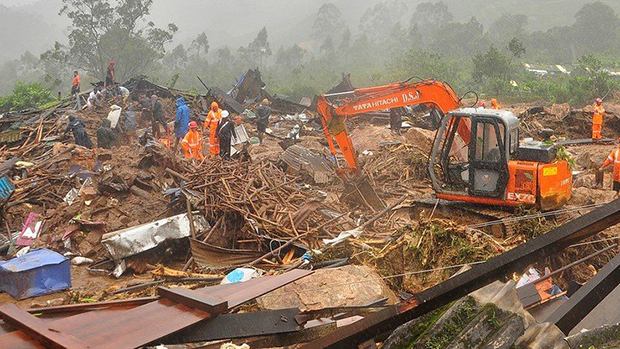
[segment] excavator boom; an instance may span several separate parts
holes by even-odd
[[[388,85],[357,89],[353,91],[320,96],[317,106],[332,155],[336,156],[338,152],[335,145],[336,142],[347,164],[347,168],[339,168],[339,173],[347,178],[355,178],[359,173],[356,156],[353,144],[347,132],[345,121],[348,116],[389,109],[423,104],[440,111],[444,114],[459,107],[459,97],[448,84],[434,80],[424,80],[417,83],[399,82]]]

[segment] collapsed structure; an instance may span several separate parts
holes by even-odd
[[[2,218],[6,236],[0,237],[0,249],[8,261],[0,264],[0,280],[23,280],[19,290],[1,288],[18,299],[30,297],[39,280],[56,285],[38,293],[46,296],[18,301],[0,293],[0,343],[17,347],[132,347],[200,343],[205,347],[218,347],[227,342],[254,347],[276,347],[302,344],[310,348],[372,346],[445,348],[460,343],[474,343],[476,347],[545,346],[577,348],[604,338],[595,333],[618,333],[614,320],[601,315],[605,302],[613,302],[619,281],[614,226],[620,219],[620,202],[595,187],[592,152],[610,145],[578,145],[570,149],[575,155],[573,196],[565,209],[544,213],[527,210],[513,212],[440,203],[433,198],[427,167],[434,133],[423,121],[427,111],[423,106],[407,118],[404,135],[390,134],[385,113],[369,113],[347,119],[360,161],[359,168],[383,204],[379,207],[340,197],[345,184],[334,174],[339,159],[330,155],[316,108],[319,99],[295,102],[269,94],[257,68],[248,70],[229,92],[211,86],[205,96],[167,89],[140,77],[124,83],[134,97],[143,92],[160,96],[169,122],[173,119],[176,97],[184,96],[196,121],[214,99],[230,112],[244,115],[247,132],[239,142],[234,160],[184,160],[176,150],[157,140],[129,141],[110,150],[82,148],[62,140],[67,115],[74,114],[67,100],[50,109],[5,114],[0,120]],[[537,137],[540,130],[552,124],[567,146],[589,134],[585,110],[516,106],[512,111],[521,118],[520,134]],[[253,110],[263,98],[271,100],[274,112],[265,145],[253,145]],[[92,136],[108,110],[77,111]],[[329,93],[353,91],[349,76],[343,74],[343,81]],[[8,267],[19,259],[31,266],[17,270]],[[52,259],[35,258],[34,252],[56,253]],[[606,138],[617,138],[613,127],[605,127]],[[61,269],[71,272],[68,285]],[[581,329],[596,330],[589,334],[579,334]]]

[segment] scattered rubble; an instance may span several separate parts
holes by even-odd
[[[364,332],[373,322],[415,310],[417,319],[398,328],[382,328],[383,347],[458,347],[459,342],[490,346],[573,347],[596,340],[585,335],[565,337],[557,324],[537,324],[531,315],[573,294],[573,287],[591,281],[617,251],[617,227],[593,235],[618,220],[610,212],[617,209],[609,172],[605,172],[602,189],[596,179],[598,167],[614,145],[570,144],[565,147],[575,160],[573,194],[569,207],[557,212],[483,210],[462,205],[444,207],[433,198],[428,178],[427,157],[435,134],[419,115],[428,111],[417,107],[401,135],[390,133],[387,113],[381,112],[349,118],[362,170],[381,200],[381,209],[339,200],[345,183],[333,172],[339,160],[330,154],[310,96],[299,101],[269,94],[258,69],[249,69],[228,92],[206,84],[208,92],[202,96],[159,86],[140,76],[125,83],[135,104],[140,93],[159,95],[169,124],[174,120],[176,97],[183,96],[190,107],[193,121],[202,121],[208,105],[215,100],[225,109],[245,117],[232,161],[208,158],[203,161],[185,160],[170,138],[163,142],[149,137],[150,121],[138,112],[138,132],[134,135],[121,135],[122,140],[111,149],[88,149],[73,144],[63,133],[69,114],[82,119],[92,140],[104,117],[122,126],[126,106],[106,100],[101,109],[70,110],[70,101],[62,101],[48,110],[29,110],[0,117],[0,200],[2,219],[0,239],[0,289],[16,298],[2,296],[0,339],[16,346],[24,338],[43,338],[65,347],[73,337],[86,346],[104,338],[117,345],[127,330],[116,323],[135,325],[128,345],[203,343],[261,347],[308,344],[317,348],[337,334],[339,327],[350,325],[347,336]],[[590,137],[590,109],[576,110],[567,105],[518,106],[513,109],[522,119],[521,133],[537,139],[542,128],[553,128],[558,138],[580,139]],[[583,235],[563,240],[534,256],[516,256],[514,250],[540,242],[550,230],[562,229],[594,208],[612,217]],[[257,144],[254,111],[263,98],[269,99],[273,110],[265,144]],[[526,267],[549,271],[525,289],[515,288],[515,282],[487,284],[502,276],[519,279]],[[612,106],[603,131],[605,138],[618,138],[620,125]],[[466,277],[453,274],[467,264],[476,270],[475,283],[464,283],[452,293],[444,293]],[[520,266],[497,271],[483,262],[494,257]],[[74,332],[75,325],[103,328],[101,334],[79,336]],[[350,76],[346,75],[330,93],[352,91]],[[53,334],[40,328],[39,321],[66,325]],[[143,325],[146,318],[164,324],[156,332]],[[36,307],[27,312],[41,315],[43,321],[12,305]],[[475,292],[448,305],[457,293],[463,296],[466,289]],[[587,255],[593,256],[585,262],[562,269]],[[590,330],[612,321],[591,321]],[[552,285],[563,291],[558,297],[549,290]],[[605,327],[601,332],[617,331],[612,327]],[[36,258],[41,253],[55,257]]]

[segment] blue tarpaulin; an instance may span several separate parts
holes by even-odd
[[[48,294],[71,288],[70,264],[69,260],[60,254],[50,250],[44,249],[39,250],[35,250],[24,255],[10,260],[6,262],[0,263],[0,290],[10,294],[17,299],[23,299],[36,296]]]

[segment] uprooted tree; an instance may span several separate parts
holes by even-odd
[[[63,0],[63,6],[58,14],[68,16],[72,23],[69,27],[69,44],[66,46],[56,42],[53,48],[43,53],[41,57],[43,60],[56,61],[86,71],[94,76],[104,78],[109,59],[119,62],[116,74],[119,80],[147,72],[154,62],[162,58],[165,52],[164,45],[172,40],[178,28],[172,23],[165,29],[157,28],[153,22],[146,22],[145,18],[150,12],[153,0]]]

